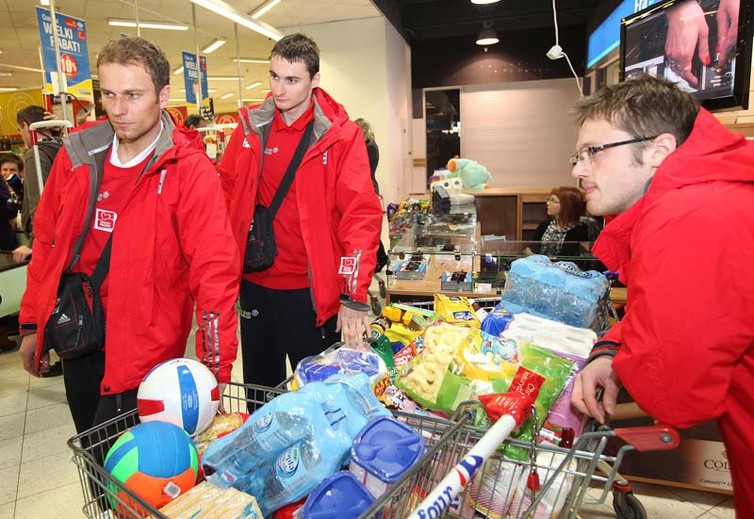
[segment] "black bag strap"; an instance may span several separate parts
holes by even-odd
[[[307,149],[313,130],[314,119],[307,126],[301,139],[296,149],[283,178],[269,207],[269,211],[270,219],[273,219],[293,181],[295,173],[299,166]]]
[[[92,285],[98,289],[102,284],[109,270],[110,262],[112,238],[112,231],[104,247],[91,276]]]

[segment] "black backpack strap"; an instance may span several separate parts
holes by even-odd
[[[112,231],[105,245],[94,269],[91,277],[92,285],[99,289],[103,282],[109,270],[111,253],[111,247],[113,234]]]
[[[293,181],[296,172],[308,147],[313,131],[314,119],[307,126],[288,167],[275,195],[269,207],[270,219],[273,219]]]

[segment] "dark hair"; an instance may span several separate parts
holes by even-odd
[[[595,94],[577,101],[573,109],[580,127],[588,119],[602,119],[636,137],[651,137],[670,132],[675,138],[678,147],[689,137],[699,110],[699,102],[689,94],[680,90],[674,83],[647,75],[604,88]],[[639,146],[636,153],[642,153]]]
[[[0,167],[5,164],[11,162],[16,164],[19,172],[24,171],[24,163],[19,157],[12,153],[0,153]]]
[[[137,37],[126,37],[108,42],[98,55],[97,62],[97,68],[104,64],[137,65],[141,65],[145,67],[152,79],[157,95],[170,81],[170,67],[167,57],[159,47],[145,39]]]
[[[28,125],[44,120],[45,116],[45,108],[37,105],[31,105],[22,109],[17,113],[16,120],[18,125],[21,126],[24,122]]]
[[[198,128],[200,124],[204,120],[200,115],[196,114],[192,114],[185,119],[184,125],[187,129],[193,126],[194,128]]]
[[[566,226],[580,222],[580,217],[584,215],[586,207],[581,191],[575,187],[559,186],[551,190],[551,195],[557,196],[560,204],[560,210],[557,216],[561,223]]]
[[[46,109],[41,106],[35,105],[30,105],[17,112],[16,121],[19,127],[23,126],[24,122],[28,126],[34,123],[45,120],[46,113]],[[38,130],[38,133],[48,138],[57,137],[61,134],[60,129],[51,127]]]
[[[300,33],[295,33],[284,37],[275,44],[271,52],[271,57],[278,56],[290,62],[303,62],[306,66],[311,79],[319,72],[319,49],[316,43],[310,38]]]

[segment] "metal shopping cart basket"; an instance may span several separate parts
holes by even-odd
[[[124,519],[149,517],[159,519],[167,518],[103,470],[102,463],[110,447],[122,433],[139,422],[137,411],[127,413],[71,438],[67,443],[74,453],[73,460],[78,469],[84,498],[83,512],[89,519],[106,519],[113,518]],[[415,481],[425,487],[440,476],[441,472],[464,454],[464,446],[468,444],[468,433],[463,422],[447,420],[430,416],[396,413],[396,417],[421,434],[427,447],[426,455],[432,460],[431,467],[415,475]],[[284,389],[231,383],[226,386],[222,404],[228,412],[252,412],[285,391]],[[394,509],[398,518],[400,510]],[[444,463],[433,463],[438,460]]]
[[[638,519],[646,516],[639,502],[629,494],[620,491],[625,482],[617,472],[625,453],[633,449],[643,451],[675,448],[681,440],[676,430],[664,425],[611,430],[605,427],[583,434],[570,449],[544,444],[505,440],[504,445],[515,446],[529,453],[525,461],[509,460],[496,453],[481,465],[466,455],[489,431],[472,427],[473,415],[466,412],[459,421],[460,428],[432,449],[364,513],[361,518],[393,517],[430,518],[440,517],[473,518],[480,517],[522,519],[531,517],[569,519],[575,518],[582,505],[603,503],[611,491],[628,498],[613,503],[619,519]],[[442,488],[446,474],[452,471],[471,480],[456,499],[451,498],[449,490]],[[609,454],[606,447],[610,438],[618,438],[626,442],[615,454]],[[439,484],[446,494],[431,503],[421,503]],[[530,485],[534,474],[537,485]]]
[[[167,518],[124,486],[103,469],[103,461],[109,449],[123,432],[140,422],[135,410],[124,414],[69,439],[68,446],[73,450],[73,461],[78,468],[84,499],[83,513],[90,519],[103,519],[116,518],[121,519],[150,517],[161,519]],[[231,382],[226,386],[223,398],[223,406],[227,412],[252,412],[285,391],[280,389],[251,385],[244,385]],[[117,508],[117,513],[110,509]]]

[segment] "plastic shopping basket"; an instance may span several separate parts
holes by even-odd
[[[622,497],[614,502],[617,517],[622,519],[646,517],[643,507],[630,493],[620,487],[627,484],[617,473],[624,454],[633,449],[641,451],[677,448],[681,438],[675,429],[664,425],[611,430],[605,426],[596,431],[584,433],[570,449],[547,444],[534,444],[507,439],[503,444],[517,446],[527,452],[529,459],[522,461],[509,460],[496,453],[471,475],[472,479],[459,496],[446,507],[437,506],[429,516],[419,515],[415,517],[450,517],[469,518],[480,517],[522,519],[530,517],[545,518],[574,519],[582,505],[604,503],[611,491]],[[464,413],[458,423],[461,427],[446,438],[450,443],[427,451],[426,455],[360,517],[367,518],[411,517],[421,502],[442,480],[450,470],[459,470],[456,466],[487,431],[471,426],[473,413]],[[538,475],[540,489],[532,492],[526,484],[534,469]],[[627,442],[610,455],[606,448],[611,437]]]
[[[109,449],[123,432],[140,422],[135,410],[124,414],[69,439],[68,444],[73,452],[73,461],[78,468],[84,499],[83,511],[86,517],[93,519],[117,518],[119,519],[142,518],[151,514],[152,518],[163,519],[167,517],[126,488],[103,469],[103,461]],[[250,385],[244,385],[231,382],[226,387],[223,396],[223,404],[226,412],[252,412],[285,391],[281,389]],[[118,509],[115,513],[112,508]]]

